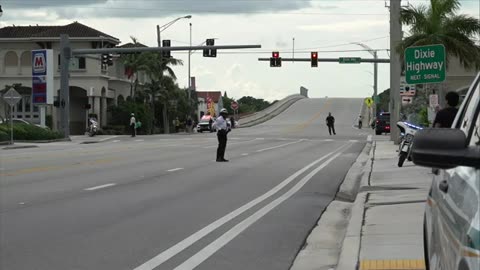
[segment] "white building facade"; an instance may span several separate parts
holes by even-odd
[[[69,34],[72,49],[84,49],[114,47],[121,42],[116,38],[84,25],[76,22],[65,26],[30,26],[22,27],[16,26],[0,28],[0,91],[5,92],[5,85],[20,85],[16,89],[24,98],[15,106],[13,112],[13,118],[20,118],[33,123],[40,123],[39,110],[36,106],[32,106],[32,64],[31,51],[41,49],[52,49],[54,53],[54,100],[58,99],[60,84],[60,34]],[[113,65],[108,67],[101,64],[101,55],[87,55],[71,58],[70,73],[70,134],[83,134],[87,125],[87,118],[89,114],[94,114],[102,127],[108,124],[108,117],[107,108],[112,105],[116,105],[119,100],[124,100],[131,95],[131,82],[125,75],[125,70],[120,60],[114,58]],[[59,110],[51,104],[47,106],[47,115],[51,116],[54,130],[60,125]],[[0,105],[0,116],[4,118],[8,116],[9,106],[1,100]]]

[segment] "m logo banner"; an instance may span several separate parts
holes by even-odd
[[[42,73],[42,74],[46,72],[46,62],[45,53],[41,52],[35,52],[33,56],[33,71],[35,74]]]

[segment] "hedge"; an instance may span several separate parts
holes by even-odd
[[[28,124],[13,124],[13,136],[14,140],[51,140],[63,138],[62,134],[58,132],[43,128],[34,125]],[[10,124],[0,124],[0,141],[10,141]]]

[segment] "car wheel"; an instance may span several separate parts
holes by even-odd
[[[401,152],[399,156],[398,165],[398,167],[402,167],[407,157],[407,153],[403,152]]]
[[[380,131],[376,131],[376,133],[375,131],[376,135],[381,135],[383,133]]]
[[[429,263],[429,259],[428,242],[427,232],[426,221],[426,217],[424,214],[423,229],[423,238],[424,256],[425,266],[425,270],[430,270]]]

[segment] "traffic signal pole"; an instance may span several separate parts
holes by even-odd
[[[391,60],[390,69],[390,110],[391,140],[396,144],[398,144],[399,130],[395,124],[399,121],[401,100],[400,93],[400,83],[401,71],[400,56],[397,51],[397,47],[402,40],[402,26],[400,21],[401,5],[401,0],[390,0],[390,56]]]
[[[61,69],[60,80],[61,86],[59,99],[61,108],[61,129],[65,138],[69,138],[70,133],[69,130],[69,114],[70,110],[69,93],[69,70],[70,60],[72,56],[80,55],[114,53],[122,54],[148,52],[175,51],[215,50],[244,49],[250,49],[261,48],[261,45],[228,45],[206,46],[191,46],[157,47],[110,48],[94,49],[73,49],[70,47],[69,36],[62,34],[60,38]]]
[[[365,59],[361,58],[359,63],[390,63],[390,59],[384,58],[379,58]],[[282,63],[283,62],[310,62],[312,58],[294,58],[296,59],[290,58],[281,58]],[[318,62],[323,62],[340,63],[340,58],[318,58]],[[258,61],[270,61],[270,58],[258,58]]]

